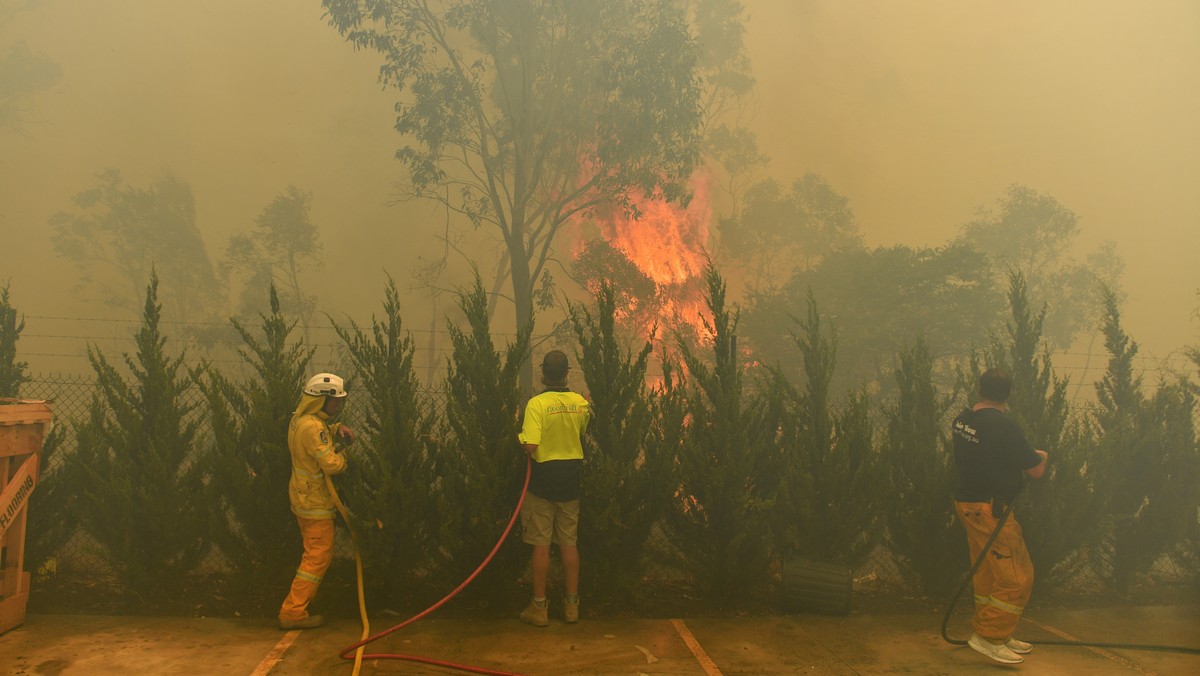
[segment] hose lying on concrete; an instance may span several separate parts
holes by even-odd
[[[354,661],[353,676],[358,676],[363,659],[393,659],[427,664],[461,671],[498,676],[522,676],[517,673],[454,663],[420,656],[390,653],[380,653],[364,654],[365,646],[405,627],[427,616],[448,602],[469,585],[491,561],[510,533],[519,515],[528,487],[531,475],[532,460],[527,457],[526,473],[520,497],[504,531],[494,546],[477,568],[457,587],[435,604],[404,621],[374,635],[369,635],[369,622],[365,605],[363,569],[356,530],[349,516],[349,512],[340,500],[328,476],[326,480],[337,509],[348,526],[355,544],[358,601],[363,631],[361,640],[343,649],[339,654],[342,659]]]
[[[975,573],[980,567],[991,547],[1000,534],[1003,526],[1012,512],[1017,496],[1014,496],[1002,513],[994,530],[982,549],[979,556],[973,563],[949,603],[941,623],[941,637],[948,643],[955,645],[968,645],[967,640],[953,639],[948,635],[948,625],[956,603],[972,580]],[[1176,652],[1192,654],[1200,654],[1200,648],[1194,648],[1178,646],[1091,642],[1056,640],[1035,641],[1035,645],[1053,645],[1155,651]]]

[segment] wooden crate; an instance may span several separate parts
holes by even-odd
[[[30,574],[23,569],[26,526],[29,498],[37,483],[40,450],[53,418],[48,402],[0,398],[0,634],[24,623],[29,591]]]

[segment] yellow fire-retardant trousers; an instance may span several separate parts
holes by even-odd
[[[304,552],[289,592],[283,603],[278,616],[281,621],[294,621],[306,619],[309,615],[307,606],[316,594],[324,574],[333,560],[334,524],[333,519],[309,519],[297,517],[303,543]]]
[[[975,634],[994,642],[1003,642],[1011,636],[1030,597],[1034,580],[1033,565],[1024,542],[1020,526],[1011,514],[973,578],[975,612],[972,623]],[[977,560],[998,522],[998,515],[993,515],[991,502],[955,502],[957,515],[966,530],[972,563]]]

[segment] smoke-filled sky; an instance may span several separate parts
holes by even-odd
[[[764,173],[785,182],[814,171],[849,199],[868,245],[942,245],[981,207],[992,207],[1009,184],[1020,183],[1053,196],[1079,216],[1082,256],[1109,239],[1125,261],[1125,326],[1148,354],[1162,357],[1197,340],[1200,275],[1194,260],[1200,245],[1200,5],[1192,0],[1016,0],[746,0],[748,48],[758,82],[751,125],[772,161]],[[441,252],[430,232],[441,229],[443,217],[428,204],[390,205],[401,167],[391,156],[401,141],[391,129],[393,95],[376,84],[377,56],[353,51],[323,20],[319,0],[45,0],[0,22],[0,50],[21,41],[60,64],[62,78],[32,100],[19,130],[0,128],[0,231],[7,245],[0,280],[10,279],[14,304],[28,315],[94,317],[104,314],[73,299],[74,270],[53,258],[46,222],[109,165],[121,169],[129,185],[142,186],[166,169],[192,185],[209,253],[218,257],[231,233],[248,231],[259,212],[290,183],[314,192],[313,219],[321,226],[326,252],[322,304],[365,318],[379,306],[386,269],[404,289],[417,258]],[[423,314],[410,320],[418,327],[429,324],[427,300],[412,298]],[[0,0],[4,10],[26,3]]]
[[[782,177],[814,170],[849,197],[868,244],[935,244],[943,242],[980,206],[993,206],[1007,184],[1020,183],[1051,195],[1077,214],[1085,251],[1111,239],[1126,262],[1124,321],[1145,354],[1164,355],[1197,338],[1200,273],[1195,261],[1200,245],[1200,3],[1189,0],[1120,1],[1026,0],[1009,1],[760,0],[749,2],[749,44],[758,79],[759,111],[755,126],[773,157],[771,172]]]

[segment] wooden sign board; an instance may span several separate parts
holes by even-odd
[[[23,571],[26,527],[29,500],[37,482],[40,449],[52,422],[52,413],[47,403],[43,401],[0,399],[0,564],[0,634],[24,623],[29,591],[30,573]]]

